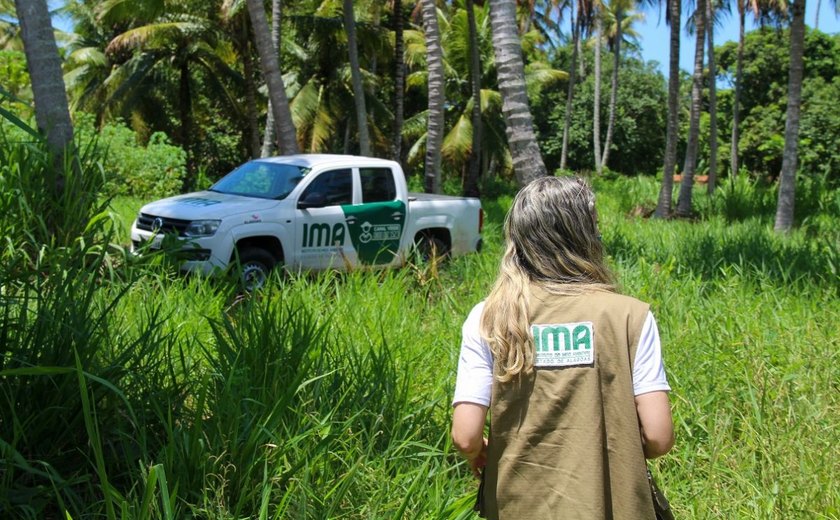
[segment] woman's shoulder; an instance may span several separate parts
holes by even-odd
[[[473,306],[466,319],[464,324],[465,329],[469,324],[470,328],[478,328],[481,318],[485,304],[485,300],[482,300]]]
[[[650,306],[649,304],[632,296],[615,292],[607,291],[596,291],[588,294],[589,297],[596,301],[601,305],[608,305],[614,308],[628,308],[637,310],[640,312],[647,312]]]

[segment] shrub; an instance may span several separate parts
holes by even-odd
[[[97,133],[94,128],[93,116],[86,114],[79,114],[76,118],[76,126],[82,142],[98,140],[99,144],[105,151],[103,165],[105,176],[105,193],[110,196],[125,195],[147,198],[159,198],[176,194],[180,191],[186,172],[186,153],[179,147],[171,144],[167,136],[160,131],[152,134],[146,147],[138,144],[135,132],[122,123],[108,123]]]

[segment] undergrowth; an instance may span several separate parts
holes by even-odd
[[[501,251],[501,222],[513,194],[504,193],[486,202],[485,252],[455,259],[443,266],[420,264],[393,271],[273,275],[266,289],[246,296],[225,280],[179,276],[170,264],[124,253],[126,223],[91,210],[100,226],[81,228],[75,241],[44,244],[22,233],[0,253],[0,517],[9,518],[471,518],[476,484],[448,442],[449,416],[462,320],[491,287]],[[733,215],[731,197],[745,197],[762,208],[763,187],[737,186],[724,202],[698,193],[698,218],[684,221],[652,221],[633,208],[655,204],[658,186],[648,178],[596,182],[603,241],[625,292],[650,302],[660,325],[677,429],[677,448],[652,464],[677,514],[681,518],[840,518],[840,443],[838,263],[836,193],[817,191],[823,206],[803,217],[801,228],[790,236],[774,235],[767,214]],[[111,207],[123,220],[132,218],[140,202],[123,198]],[[3,170],[4,190],[18,178]],[[16,151],[16,161],[31,161],[23,151]]]

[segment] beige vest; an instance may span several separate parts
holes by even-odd
[[[633,392],[632,367],[641,330],[649,309],[648,305],[632,298],[602,291],[576,296],[559,297],[532,286],[530,324],[576,324],[591,322],[593,362],[587,365],[538,368],[513,383],[493,383],[491,405],[491,428],[484,488],[485,510],[489,519],[516,520],[536,519],[627,520],[653,519],[654,515]]]

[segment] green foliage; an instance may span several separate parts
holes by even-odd
[[[837,109],[837,103],[840,98],[840,74],[829,81],[819,77],[807,82],[803,86],[804,109],[801,120],[799,160],[803,171],[815,176],[828,175],[835,185],[840,184],[840,150],[836,142],[840,134],[840,116]],[[840,62],[840,44],[835,58]]]
[[[4,96],[10,95],[19,100],[31,101],[32,96],[29,75],[26,66],[25,54],[21,51],[7,50],[0,50],[0,85],[5,92]],[[3,103],[5,106],[8,100],[3,99]],[[27,110],[30,110],[27,105]]]
[[[788,32],[767,27],[748,33],[745,40],[742,88],[741,130],[740,147],[743,165],[755,174],[776,176],[780,172],[783,153],[789,55]],[[809,175],[818,175],[829,171],[832,183],[837,181],[838,163],[836,140],[840,132],[840,117],[835,107],[840,89],[837,79],[840,75],[840,37],[809,29],[806,34],[804,60],[803,99],[800,126],[799,159],[800,169]],[[736,66],[737,46],[736,42],[728,42],[715,50],[721,73],[734,81]],[[731,109],[719,113],[724,120],[721,128],[729,128],[732,116]]]
[[[392,271],[275,276],[262,293],[238,297],[224,281],[175,278],[164,268],[137,266],[103,247],[75,252],[91,256],[88,269],[28,269],[39,278],[11,277],[7,255],[0,271],[0,335],[9,353],[0,358],[0,476],[0,516],[15,518],[54,516],[154,518],[469,518],[476,485],[446,440],[461,323],[471,307],[486,295],[497,272],[501,246],[501,223],[514,191],[507,179],[485,183],[487,219],[484,253],[453,259],[445,268],[413,267]],[[805,182],[802,195],[821,202],[805,218],[826,214],[833,227],[779,237],[770,231],[772,215],[724,217],[725,206],[697,191],[700,221],[641,220],[634,209],[654,206],[659,188],[652,178],[595,179],[603,241],[626,292],[651,302],[661,330],[679,440],[675,452],[653,463],[678,515],[693,518],[836,517],[840,490],[825,456],[840,440],[833,425],[840,405],[834,384],[839,377],[835,325],[840,318],[837,246],[840,199],[823,184]],[[755,208],[772,192],[742,175],[730,197]]]
[[[615,130],[608,168],[626,174],[641,172],[652,173],[661,168],[665,138],[665,121],[667,98],[664,79],[653,63],[644,64],[635,59],[625,57],[619,76]],[[568,168],[574,171],[588,171],[594,168],[592,128],[594,90],[594,77],[590,75],[576,86],[570,130]],[[538,130],[541,150],[548,169],[553,171],[559,168],[562,143],[566,101],[566,87],[553,90],[534,104],[533,112]],[[609,96],[602,91],[602,136],[606,134]],[[610,84],[611,64],[605,66],[602,75],[602,89]]]
[[[135,132],[123,124],[115,123],[106,124],[99,132],[95,131],[93,116],[86,114],[76,114],[76,130],[81,141],[98,141],[98,145],[107,151],[102,166],[105,176],[104,192],[109,196],[124,195],[148,198],[160,198],[176,194],[180,192],[186,171],[186,153],[179,147],[172,145],[165,134],[159,132],[153,133],[145,146],[138,144]]]
[[[99,198],[104,177],[99,169],[100,149],[93,143],[82,144],[77,140],[75,149],[63,157],[57,157],[51,154],[43,137],[33,128],[12,113],[0,108],[0,198],[0,213],[4,217],[0,226],[1,247],[14,253],[25,251],[31,260],[40,255],[41,246],[67,247],[89,231],[92,217],[103,214],[108,203]]]

